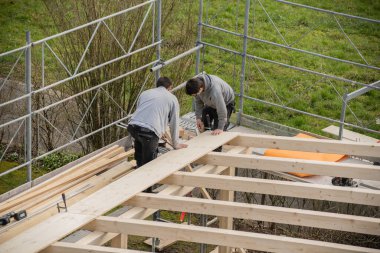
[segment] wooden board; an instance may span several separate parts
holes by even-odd
[[[380,181],[380,167],[373,165],[354,164],[330,162],[316,161],[297,159],[292,159],[272,157],[265,157],[254,155],[232,154],[228,154],[215,152],[211,152],[197,161],[200,163],[227,166],[234,166],[244,168],[265,170],[270,171],[293,172],[307,173],[319,175],[323,175],[347,177]]]
[[[177,240],[188,241],[217,245],[235,247],[240,247],[254,250],[275,252],[288,253],[302,253],[306,252],[311,253],[360,253],[364,252],[375,253],[380,253],[380,249],[373,249],[333,243],[279,236],[230,230],[197,226],[192,226],[143,220],[125,219],[104,216],[96,219],[93,223],[93,228],[100,231],[106,231],[111,232],[131,234],[139,236],[147,236],[163,238],[173,238]]]
[[[65,216],[61,215],[57,215],[28,230],[0,245],[0,252],[15,253],[25,252],[24,253],[40,251],[61,238],[91,221],[95,217],[101,215],[114,207],[123,203],[141,191],[161,180],[199,158],[204,154],[211,151],[236,137],[237,133],[230,133],[226,132],[218,136],[214,136],[207,132],[187,142],[189,148],[169,152],[161,156],[124,177],[114,182],[83,200],[71,206]],[[41,235],[37,237],[34,235]]]
[[[380,206],[380,191],[376,190],[359,188],[343,187],[305,183],[254,178],[234,177],[215,175],[199,175],[182,172],[177,172],[160,182],[168,185],[169,184],[174,184],[186,186],[193,186],[217,189],[264,194],[283,196],[312,199],[352,203],[366,205]]]
[[[201,199],[195,198],[172,196],[158,196],[154,194],[141,193],[128,201],[128,204],[136,206],[143,206],[151,208],[158,208],[162,207],[164,210],[175,211],[179,211],[183,210],[192,213],[202,214],[243,219],[248,219],[286,224],[337,230],[375,235],[380,236],[380,219],[360,216],[339,214],[290,208],[231,202],[227,201]]]
[[[95,231],[79,241],[78,243],[87,244],[102,245],[106,243],[110,240],[116,237],[119,234],[113,233],[104,233]],[[119,217],[123,218],[127,218],[144,219],[153,214],[157,209],[146,208],[138,207],[134,207]],[[184,196],[191,192],[195,187],[185,186],[170,185],[166,188],[157,194],[160,195],[169,195]],[[204,174],[220,174],[228,167],[220,166],[205,165],[191,173],[195,175]],[[242,147],[234,147],[227,152],[232,153],[240,153],[246,149]]]
[[[358,133],[345,129],[343,131],[343,140],[347,140],[351,141],[360,142],[377,143],[378,141],[377,139]],[[339,136],[339,127],[333,126],[335,125],[331,125],[321,130],[324,132],[332,134],[336,136]]]
[[[317,152],[352,155],[361,156],[371,156],[375,157],[380,155],[380,143],[363,143],[344,141],[333,140],[311,139],[278,136],[247,134],[241,134],[228,144],[232,145],[236,145],[249,147],[282,149],[313,152]]]

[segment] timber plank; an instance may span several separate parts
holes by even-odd
[[[53,246],[49,246],[46,250],[45,252],[48,253],[147,253],[146,251],[130,250],[117,248],[109,247],[105,247],[90,245],[81,245],[73,243],[60,242],[56,242]]]
[[[0,244],[3,243],[27,229],[56,214],[57,214],[57,210],[56,205],[51,205],[61,198],[59,194],[50,199],[50,202],[42,203],[38,206],[33,208],[30,212],[28,210],[28,217],[14,224],[8,225],[4,227],[0,230]],[[98,176],[93,177],[70,189],[68,189],[68,196],[72,192],[77,191],[84,187],[89,186],[87,189],[74,196],[67,198],[67,204],[70,209],[70,205],[84,198],[90,194],[98,190],[113,181],[115,177],[126,173],[132,169],[133,165],[129,162],[125,162],[118,165],[104,173]]]
[[[110,240],[114,238],[119,234],[115,233],[107,233],[106,236],[103,232],[95,231],[94,232],[85,237],[78,241],[78,243],[89,244],[102,245],[106,243]],[[134,207],[118,217],[125,218],[144,219],[153,214],[157,209],[146,208],[138,207]],[[156,195],[170,195],[183,196],[187,194],[192,191],[196,187],[187,186],[183,186],[171,185],[166,188]],[[198,175],[201,174],[220,174],[228,167],[222,166],[205,165],[190,174]],[[246,149],[243,147],[234,147],[227,152],[232,153],[240,153]]]
[[[199,175],[183,172],[177,172],[160,182],[164,184],[176,184],[184,186],[193,186],[225,190],[229,190],[254,193],[274,195],[321,200],[367,205],[380,206],[380,191],[376,190],[360,188],[341,187],[326,185],[304,183],[254,178],[236,177],[216,175]]]
[[[249,147],[263,148],[267,148],[302,151],[321,153],[330,153],[351,155],[360,156],[369,156],[378,157],[380,154],[380,143],[364,143],[345,141],[301,138],[277,136],[250,134],[241,133],[238,137],[228,143],[231,145],[237,145]]]
[[[380,181],[380,166],[362,164],[344,163],[317,161],[301,159],[296,159],[273,157],[266,157],[254,155],[230,154],[214,152],[211,152],[198,160],[199,163],[203,163],[226,166],[235,166],[250,169],[257,169],[271,171],[292,172],[311,173],[309,174],[324,175],[346,177]]]
[[[207,132],[187,142],[188,148],[172,151],[163,155],[134,171],[126,176],[121,178],[70,207],[69,212],[64,214],[59,214],[23,232],[16,237],[0,245],[0,251],[9,253],[32,252],[40,251],[59,239],[81,227],[88,223],[97,216],[101,215],[116,206],[123,203],[138,193],[157,182],[161,180],[190,163],[198,159],[203,155],[231,140],[235,138],[238,134],[226,132],[218,136],[214,136]],[[49,236],[37,236],[42,234],[46,234]]]
[[[223,134],[216,136],[211,135],[208,131],[197,137],[187,142],[189,148],[171,151],[159,157],[131,173],[127,176],[120,179],[114,183],[107,186],[103,189],[71,207],[70,211],[74,213],[82,213],[100,215],[106,212],[112,208],[123,203],[134,195],[161,180],[190,163],[196,160],[205,154],[220,146],[236,137],[237,133],[224,132]]]
[[[91,163],[84,167],[72,172],[71,174],[65,176],[57,175],[57,181],[46,186],[21,197],[14,199],[10,202],[2,204],[0,208],[0,212],[4,212],[5,213],[14,210],[28,209],[57,194],[63,192],[67,189],[104,170],[113,166],[114,164],[119,162],[127,157],[132,154],[133,150],[132,151],[120,153],[115,156],[111,158],[101,158],[93,163]]]
[[[380,249],[374,249],[334,243],[319,241],[264,234],[206,227],[185,225],[169,223],[130,219],[123,219],[119,218],[102,216],[97,218],[92,224],[93,228],[100,231],[131,234],[139,236],[147,236],[163,238],[175,238],[176,240],[196,242],[222,246],[237,247],[241,247],[245,249],[274,252],[289,253],[357,253],[369,252],[370,253],[380,253]]]
[[[23,232],[16,237],[13,238],[0,245],[0,252],[15,253],[39,252],[41,250],[45,248],[54,242],[76,230],[82,226],[82,224],[85,224],[93,220],[96,216],[80,214],[68,213],[59,213],[49,218],[37,225]]]
[[[303,210],[292,208],[279,207],[233,202],[225,201],[173,196],[159,196],[154,194],[140,193],[128,201],[128,204],[141,207],[158,208],[162,207],[164,210],[175,211],[179,211],[183,210],[188,212],[216,216],[263,221],[320,228],[375,235],[380,236],[380,219],[368,217],[352,215],[348,215],[317,211]]]

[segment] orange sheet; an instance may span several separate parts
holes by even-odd
[[[332,162],[336,162],[340,160],[346,156],[347,155],[335,154],[320,153],[308,152],[299,151],[285,150],[271,149],[267,149],[264,154],[266,156],[278,157],[289,158],[303,159],[308,160],[325,161]],[[300,177],[304,177],[313,176],[310,174],[302,173],[288,172],[290,174],[296,175],[296,176]],[[294,137],[303,138],[315,138],[315,137],[300,133]]]

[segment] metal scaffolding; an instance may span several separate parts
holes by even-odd
[[[205,4],[203,0],[199,0],[198,29],[195,47],[166,61],[162,61],[161,48],[162,41],[161,32],[161,0],[149,0],[135,6],[93,21],[58,34],[33,42],[31,41],[29,31],[26,35],[26,45],[22,47],[0,54],[0,59],[12,55],[19,55],[0,87],[0,91],[10,78],[11,73],[24,54],[25,60],[25,94],[16,98],[0,103],[0,110],[6,106],[11,106],[18,102],[25,103],[26,109],[25,114],[16,118],[0,122],[0,129],[12,125],[17,125],[15,136],[23,125],[25,129],[25,162],[4,172],[0,173],[0,177],[19,169],[27,167],[27,182],[32,182],[31,164],[35,161],[69,146],[92,135],[126,120],[131,116],[131,111],[118,120],[84,135],[80,137],[76,137],[80,124],[72,136],[67,138],[68,142],[48,152],[32,157],[32,116],[38,115],[47,110],[91,91],[105,92],[104,86],[143,70],[149,69],[154,72],[156,80],[160,75],[160,69],[178,60],[196,52],[195,74],[201,73],[202,54],[208,48],[215,48],[241,58],[239,89],[236,93],[239,99],[238,114],[237,121],[239,125],[241,118],[247,116],[244,112],[244,101],[249,100],[329,121],[340,125],[340,138],[342,137],[343,127],[347,126],[366,131],[379,134],[379,131],[365,127],[345,122],[345,114],[348,102],[354,98],[372,90],[380,91],[379,81],[372,83],[366,83],[276,61],[253,55],[248,52],[249,43],[256,42],[305,54],[372,70],[379,71],[380,67],[369,64],[344,31],[336,16],[373,23],[379,25],[380,21],[331,11],[281,0],[276,0],[278,3],[291,6],[295,8],[303,8],[333,16],[339,28],[366,64],[330,56],[299,48],[287,43],[283,37],[284,44],[252,36],[248,33],[250,25],[250,10],[252,3],[257,1],[266,10],[259,0],[245,0],[244,27],[243,33],[228,30],[224,28],[209,24],[208,20],[204,21]],[[287,106],[280,102],[279,104],[248,96],[243,88],[247,85],[246,67],[248,61],[260,61],[276,65],[328,79],[336,80],[350,84],[361,85],[363,87],[342,97],[341,119],[333,119]],[[127,72],[56,102],[35,110],[32,107],[32,100],[35,95],[48,90],[106,66],[152,48],[156,48],[156,60]],[[75,31],[87,28],[91,26],[96,26],[73,72],[72,73],[48,43],[53,39],[60,38]],[[96,34],[103,25],[108,30],[122,50],[124,54],[120,56],[84,70],[79,70]],[[128,49],[123,47],[106,22],[110,19],[140,8],[147,8],[144,18],[131,44]],[[203,30],[205,28],[224,33],[241,39],[241,51],[228,48],[215,44],[207,42]],[[45,86],[45,51],[49,51],[59,63],[69,76]],[[31,50],[37,45],[41,45],[42,55],[41,61],[42,87],[33,91],[31,80],[32,73],[31,64]],[[153,32],[151,43],[137,49],[133,48],[140,33],[144,32],[143,27],[150,15],[154,15],[151,28]],[[273,26],[278,30],[275,23],[266,12]],[[5,151],[7,151],[14,138],[11,138]],[[0,160],[4,157],[4,153]]]

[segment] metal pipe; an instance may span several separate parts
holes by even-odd
[[[90,22],[85,24],[68,30],[51,36],[37,41],[29,44],[25,46],[0,54],[0,57],[25,49],[32,46],[37,45],[49,40],[62,36],[67,34],[81,29],[89,26],[116,16],[126,13],[144,6],[148,4],[159,0],[150,0],[145,2],[127,9],[123,10],[107,16]]]
[[[94,38],[95,38],[95,34],[96,35],[99,28],[102,23],[103,22],[99,22],[94,30],[89,40],[83,53],[82,54],[82,55],[78,64],[74,72],[74,75],[78,73],[80,67],[89,49],[90,45],[91,45]]]
[[[380,90],[380,88],[378,87],[371,86],[367,84],[344,78],[326,74],[311,70],[282,63],[255,56],[247,54],[247,57],[275,64],[285,67],[297,70],[304,72],[310,73],[321,76],[331,78],[329,79],[333,79],[345,82],[352,84],[355,84],[367,87],[372,87],[370,88]]]
[[[337,61],[362,67],[367,68],[378,70],[380,70],[380,68],[372,65],[368,65],[351,61],[337,58],[321,54],[305,50],[296,48],[273,42],[248,36],[248,39],[268,44],[275,46],[280,47],[299,52],[308,54],[319,57]]]
[[[298,67],[278,62],[259,57],[254,56],[249,54],[245,55],[249,58],[255,59],[263,61],[268,62],[286,67],[300,71],[310,73],[321,76],[345,82],[352,84],[355,84],[374,89],[380,90],[380,88],[379,87],[371,86],[371,84],[366,84],[359,82],[354,81],[352,80],[339,77],[318,72]],[[209,43],[203,42],[202,43],[202,44],[216,48],[229,52],[240,55],[242,54],[234,50],[229,49]]]
[[[125,120],[126,120],[132,116],[131,114],[130,114],[125,117],[111,123],[90,133],[80,137],[65,144],[55,149],[45,153],[39,156],[34,158],[30,161],[19,165],[4,172],[0,173],[0,177],[10,173],[14,171],[24,167],[28,165],[37,160],[49,155],[62,149],[71,145],[88,137],[105,129],[112,126],[117,124]]]
[[[202,38],[202,28],[203,22],[202,24],[203,14],[203,0],[199,0],[199,7],[198,20],[198,24],[197,37],[196,46],[199,46],[201,42]],[[201,54],[200,49],[198,49],[196,55],[196,64],[195,73],[198,74],[199,72],[200,59],[201,57],[200,52]]]
[[[221,46],[218,46],[214,44],[209,43],[202,41],[201,43],[204,45],[213,47],[224,51],[232,53],[238,55],[243,55],[240,52],[233,50],[225,48]]]
[[[31,85],[31,69],[32,65],[31,58],[31,49],[30,47],[26,49],[25,58],[25,91],[28,96],[26,100],[26,108],[28,116],[25,121],[25,159],[28,163],[27,168],[27,181],[30,182],[32,181],[32,171],[30,162],[32,158],[32,114]],[[31,43],[30,31],[26,31],[26,43],[29,44]]]
[[[156,60],[145,65],[131,71],[119,76],[114,78],[95,86],[76,94],[56,102],[45,107],[39,109],[32,112],[32,114],[36,114],[62,103],[91,91],[106,85],[120,79],[125,77],[138,71],[148,67],[158,62]],[[0,128],[7,126],[24,119],[28,117],[30,115],[25,115],[16,119],[0,125]]]
[[[245,35],[237,32],[230,31],[226,29],[221,28],[219,27],[204,23],[202,23],[202,26],[213,29],[215,30],[224,32],[238,37],[242,37],[243,38],[244,36]]]
[[[161,0],[157,0],[157,40],[160,41],[161,39],[161,16],[162,2]],[[156,57],[158,62],[162,61],[161,60],[161,48],[159,44],[157,47]],[[156,83],[159,78],[160,76],[160,71],[158,68],[157,71],[155,73],[155,77]],[[151,71],[153,71],[152,68]]]
[[[339,140],[342,140],[343,136],[344,123],[345,119],[346,110],[347,106],[347,101],[348,103],[347,99],[348,97],[346,93],[343,97],[342,106],[341,114],[340,118],[339,135]]]
[[[244,91],[245,71],[246,62],[247,48],[247,38],[248,34],[249,18],[250,0],[246,0],[245,9],[244,33],[243,42],[242,63],[241,69],[240,84],[240,90],[239,107],[239,111],[237,117],[237,125],[240,125],[241,120],[241,116],[243,112],[243,97]]]
[[[44,87],[41,88],[32,92],[32,96],[33,95],[46,90],[54,87],[67,81],[73,80],[77,77],[81,76],[99,68],[123,59],[140,52],[155,46],[163,41],[159,41],[152,44],[136,50],[130,53],[116,58],[86,70],[81,72],[77,74],[61,80]],[[3,106],[16,102],[20,100],[28,97],[28,95],[24,95],[19,97],[0,104],[0,108]]]
[[[166,65],[167,65],[180,59],[196,51],[203,47],[203,45],[199,45],[195,47],[180,54],[164,62],[160,62],[149,70],[152,72],[156,72],[160,69]]]
[[[380,81],[377,81],[373,83],[366,87],[364,87],[355,91],[351,92],[352,93],[347,94],[347,101],[349,101],[367,92],[372,90],[374,86],[375,87],[379,87],[380,85]]]
[[[44,60],[45,56],[45,44],[42,44],[41,49],[41,73],[42,83],[42,87],[46,86],[45,85],[45,58]]]
[[[368,65],[360,63],[342,59],[337,58],[317,53],[293,47],[261,39],[249,36],[246,37],[250,40],[260,42],[278,47],[285,48],[291,50],[308,54],[319,57],[337,61],[362,67],[367,68],[378,70],[380,70],[380,68],[372,65]],[[239,37],[244,37],[244,35],[239,33],[227,30],[222,28],[207,24],[203,24],[204,27],[207,27],[215,30],[220,31]]]
[[[132,42],[128,51],[128,53],[130,53],[134,46],[137,40],[137,39],[139,36],[149,15],[151,8],[152,10],[153,2],[149,7],[146,13],[138,30]],[[158,39],[159,42],[162,39]]]
[[[340,120],[337,120],[322,116],[310,113],[300,110],[285,106],[270,102],[255,98],[254,98],[244,95],[243,97],[250,100],[263,103],[269,105],[279,107],[291,111],[311,116],[318,118],[335,123],[339,124],[341,123]],[[346,126],[348,126],[359,129],[378,134],[380,134],[380,131],[377,131],[375,130],[362,127],[352,124],[344,122],[343,124]]]
[[[296,3],[286,1],[282,0],[274,0],[280,3],[296,6],[309,9],[334,15],[344,16],[345,17],[357,19],[367,21],[369,22],[380,23],[380,20],[377,20],[366,18],[361,17],[347,14],[343,13],[336,12],[323,9],[310,6]]]

